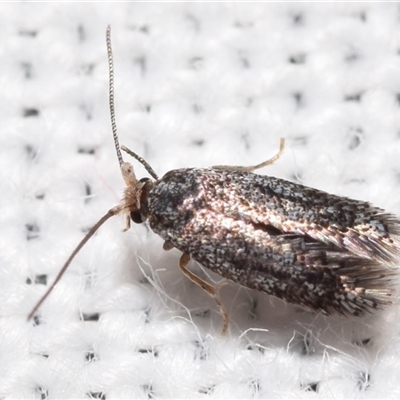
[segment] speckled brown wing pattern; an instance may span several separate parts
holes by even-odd
[[[328,314],[335,313],[357,315],[391,302],[393,293],[392,281],[399,256],[398,248],[400,223],[394,215],[388,214],[368,203],[337,196],[280,179],[246,172],[234,172],[216,169],[181,169],[171,171],[155,183],[147,198],[147,219],[152,230],[174,246],[214,272],[244,286],[265,292],[301,306]]]

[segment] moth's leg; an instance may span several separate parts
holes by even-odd
[[[169,241],[165,241],[163,245],[163,250],[168,251],[174,248],[173,244]]]
[[[223,337],[226,333],[229,325],[229,317],[227,312],[223,304],[219,300],[217,292],[221,287],[226,285],[226,282],[217,285],[213,285],[205,281],[196,275],[186,268],[190,260],[190,255],[185,253],[180,257],[179,266],[184,275],[190,279],[194,283],[199,286],[209,294],[214,300],[217,304],[219,310],[223,318],[224,323],[223,328],[221,334]]]
[[[231,171],[246,172],[252,172],[256,170],[272,164],[281,156],[284,150],[285,144],[285,139],[281,137],[280,141],[280,145],[279,150],[277,154],[271,158],[259,164],[252,166],[236,166],[220,165],[214,166],[211,168],[218,169]]]
[[[131,226],[131,220],[129,214],[127,214],[125,218],[126,218],[125,227],[122,231],[123,232],[125,232],[129,230]]]

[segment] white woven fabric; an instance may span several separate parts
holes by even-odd
[[[227,337],[219,336],[222,320],[213,301],[178,272],[179,251],[163,252],[161,239],[143,225],[121,234],[125,222],[116,217],[104,225],[73,262],[65,276],[41,308],[35,325],[25,317],[49,284],[86,230],[119,201],[123,184],[113,146],[108,111],[108,81],[105,30],[111,24],[115,62],[117,120],[121,142],[146,158],[160,176],[173,168],[222,164],[247,165],[262,161],[276,153],[280,137],[287,138],[287,147],[281,159],[262,173],[296,181],[340,195],[366,200],[400,215],[399,189],[400,131],[400,42],[399,5],[390,3],[36,3],[0,3],[0,317],[0,398],[289,398],[400,398],[400,355],[398,307],[394,307],[364,319],[327,318],[307,313],[276,299],[230,284],[221,290],[221,298],[229,310],[231,323]],[[209,273],[193,263],[190,267],[203,277]],[[141,166],[134,162],[138,177],[147,176]],[[219,281],[220,277],[210,274],[208,279]]]

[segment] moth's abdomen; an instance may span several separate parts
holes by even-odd
[[[394,272],[384,264],[367,255],[361,256],[364,250],[362,241],[358,252],[353,252],[331,240],[319,240],[303,231],[279,229],[280,225],[275,223],[277,215],[286,216],[296,206],[298,210],[297,221],[306,221],[314,229],[309,221],[313,217],[300,210],[307,209],[300,199],[294,200],[293,193],[283,193],[279,195],[273,190],[274,179],[253,174],[246,174],[236,183],[226,171],[199,169],[172,170],[158,181],[148,195],[148,221],[153,231],[206,267],[222,276],[249,288],[262,291],[299,305],[328,314],[333,313],[358,315],[363,312],[391,302],[391,280]],[[263,196],[255,195],[253,191],[259,190],[261,183]],[[333,206],[325,201],[326,208]],[[247,194],[243,195],[245,185]],[[301,188],[294,186],[297,191]]]

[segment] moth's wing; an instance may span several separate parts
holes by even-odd
[[[393,273],[378,257],[372,257],[375,245],[380,250],[385,247],[379,243],[359,240],[357,235],[353,241],[348,239],[350,230],[356,226],[356,221],[347,222],[342,216],[331,216],[339,223],[327,224],[324,212],[329,214],[328,207],[339,205],[340,198],[321,192],[321,198],[316,191],[283,181],[253,174],[203,169],[183,169],[170,171],[154,185],[147,198],[147,211],[148,222],[152,230],[174,246],[211,270],[244,286],[265,292],[299,305],[328,314],[335,313],[357,315],[389,303],[392,295],[391,280]],[[395,219],[393,225],[385,228],[389,232],[382,232],[380,236],[393,235],[399,223]],[[319,228],[326,236],[326,240],[315,234]],[[336,226],[337,234],[326,229]],[[373,228],[372,217],[368,217],[369,224]],[[350,251],[357,246],[361,248],[357,251]],[[349,215],[355,220],[353,211]]]
[[[400,221],[396,216],[371,205],[370,203],[332,195],[328,193],[294,183],[271,177],[245,173],[225,177],[230,181],[224,185],[230,188],[238,200],[236,211],[242,218],[266,225],[271,225],[282,232],[306,235],[320,242],[333,244],[339,248],[344,249],[360,257],[387,262],[393,265],[398,263],[400,255]],[[233,194],[226,191],[225,201],[229,201]]]
[[[237,219],[208,210],[204,210],[196,213],[186,227],[179,232],[179,239],[173,242],[176,247],[188,253],[199,263],[222,276],[249,288],[262,291],[303,307],[328,314],[359,315],[392,302],[393,289],[391,283],[394,272],[382,264],[354,255],[331,244],[321,242],[304,235],[290,234],[283,234],[267,225],[246,223],[241,219]]]

